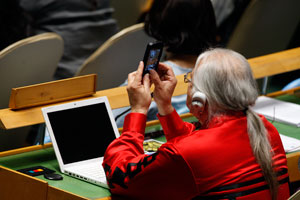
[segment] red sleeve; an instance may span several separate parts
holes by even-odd
[[[189,134],[195,129],[195,126],[193,124],[186,122],[183,121],[178,114],[174,108],[174,111],[168,115],[164,116],[157,115],[159,119],[165,134],[167,141],[168,141],[176,137],[184,135]]]
[[[124,127],[122,135],[111,143],[107,149],[104,158],[103,166],[105,170],[108,182],[112,196],[117,195],[127,199],[183,199],[195,197],[197,193],[197,188],[194,182],[194,178],[191,171],[186,163],[180,155],[172,145],[167,143],[160,148],[157,153],[150,155],[144,154],[143,147],[144,132],[146,120],[146,116],[141,114],[133,113],[127,115],[124,122]]]

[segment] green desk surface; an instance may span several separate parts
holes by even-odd
[[[45,149],[29,152],[19,154],[0,158],[0,165],[15,170],[31,167],[39,165],[52,169],[56,171],[56,173],[60,174],[65,178],[61,181],[53,181],[45,179],[43,176],[37,176],[37,178],[47,181],[49,185],[78,195],[87,198],[92,199],[106,197],[111,195],[108,189],[103,188],[60,173],[59,167],[54,152],[53,147]],[[295,138],[300,139],[300,128],[297,127],[276,122],[272,122],[277,129],[278,129],[279,133]],[[285,95],[278,98],[285,101],[294,102],[300,104],[300,98],[296,98],[290,95]],[[151,132],[162,129],[159,124],[158,124],[146,128],[146,132]],[[166,141],[164,135],[154,139],[156,139],[164,142]],[[186,121],[195,121],[195,117],[190,117],[183,119]]]

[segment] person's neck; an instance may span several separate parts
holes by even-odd
[[[242,111],[232,111],[226,110],[228,111],[216,113],[212,116],[209,117],[211,118],[207,121],[205,129],[206,128],[210,128],[218,126],[221,124],[222,124],[227,121],[239,118],[245,117],[245,113]]]
[[[197,56],[195,55],[186,55],[172,54],[168,53],[166,58],[167,58],[166,60],[170,61],[184,68],[192,68],[190,69],[194,68],[197,58]]]

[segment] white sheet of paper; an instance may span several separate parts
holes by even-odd
[[[255,104],[252,108],[254,111],[265,116],[268,119],[293,125],[300,127],[300,105],[293,103],[286,102],[282,101],[272,98],[264,96],[259,96]],[[299,133],[300,135],[300,131],[299,129]]]
[[[300,151],[300,140],[298,140],[298,139],[283,135],[284,134],[280,134],[280,135],[283,145],[285,152],[291,152]]]

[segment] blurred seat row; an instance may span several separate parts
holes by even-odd
[[[12,88],[53,81],[55,72],[58,64],[63,54],[63,40],[57,33],[43,33],[19,41],[7,47],[0,52],[0,73],[2,77],[0,80],[0,108],[7,108]],[[143,57],[144,51],[147,43],[154,40],[143,31],[143,23],[128,27],[124,29],[110,38],[96,51],[85,61],[76,74],[78,76],[93,73],[98,74],[97,90],[99,90],[117,87],[127,78],[128,73],[136,70],[138,63]],[[29,135],[31,134],[35,135],[39,126],[35,127],[27,127],[9,130],[0,130],[0,151],[27,145],[31,143],[35,143],[35,141],[28,141],[28,138],[36,138]]]

